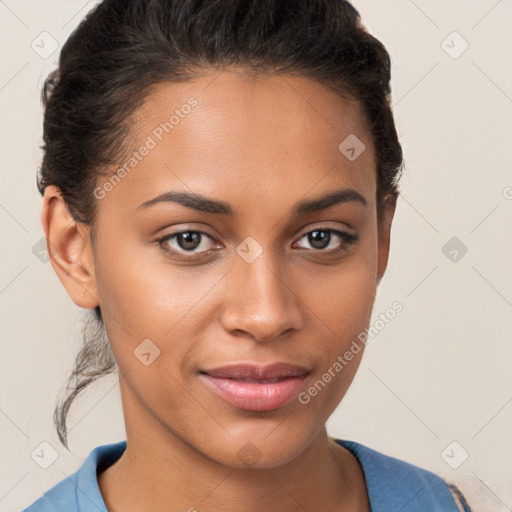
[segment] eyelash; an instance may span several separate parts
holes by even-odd
[[[307,249],[305,250],[321,253],[325,253],[333,256],[346,251],[346,247],[355,243],[359,240],[358,235],[354,235],[347,232],[331,228],[325,228],[319,227],[304,233],[299,238],[299,240],[311,233],[318,231],[325,232],[339,236],[343,241],[343,242],[339,248],[327,250],[323,249]],[[180,235],[188,233],[194,233],[206,236],[208,238],[216,242],[215,238],[206,232],[198,229],[189,229],[176,232],[155,240],[155,241],[166,254],[182,256],[185,254],[197,255],[208,252],[210,251],[204,251],[197,253],[186,251],[182,252],[169,249],[164,242],[174,239]],[[185,256],[185,259],[193,259],[186,256]]]

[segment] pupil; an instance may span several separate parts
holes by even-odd
[[[322,249],[328,246],[330,238],[330,232],[320,230],[316,230],[311,232],[308,236],[310,244],[315,248]],[[323,235],[319,237],[316,236],[319,234]],[[324,240],[320,240],[322,237]]]

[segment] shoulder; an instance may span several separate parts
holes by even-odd
[[[109,466],[121,456],[126,447],[126,440],[120,442],[98,446],[92,450],[77,471],[59,482],[21,512],[82,512],[92,510],[96,512],[108,512],[100,492],[97,480],[97,471]]]
[[[461,510],[454,499],[448,483],[436,474],[407,462],[380,452],[362,444],[352,441],[333,439],[339,444],[353,453],[359,461],[363,471],[373,512],[383,512],[398,510],[402,512],[416,512],[420,510],[424,512],[457,512]]]

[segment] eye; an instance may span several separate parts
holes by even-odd
[[[187,230],[185,231],[177,232],[166,236],[157,240],[157,241],[164,251],[173,254],[181,254],[185,253],[194,254],[208,251],[209,249],[205,248],[204,237],[212,241],[215,239],[206,232],[199,230]],[[171,243],[167,242],[175,242],[174,248]],[[196,251],[194,250],[201,248],[203,250]]]
[[[316,252],[324,252],[332,254],[345,251],[347,246],[358,241],[359,237],[348,232],[330,228],[318,228],[304,234],[300,239],[306,238],[308,242]],[[334,247],[329,247],[335,238],[338,238],[342,242],[334,243]]]

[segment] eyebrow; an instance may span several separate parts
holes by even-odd
[[[145,202],[138,206],[137,209],[143,209],[159,203],[173,202],[202,212],[234,216],[236,211],[226,202],[206,197],[200,194],[194,193],[174,191],[170,191],[161,194],[156,197]],[[343,188],[331,192],[324,196],[312,199],[301,200],[293,206],[291,212],[293,216],[297,216],[326,209],[337,204],[351,202],[361,203],[364,207],[368,207],[368,202],[358,191],[348,188]]]

